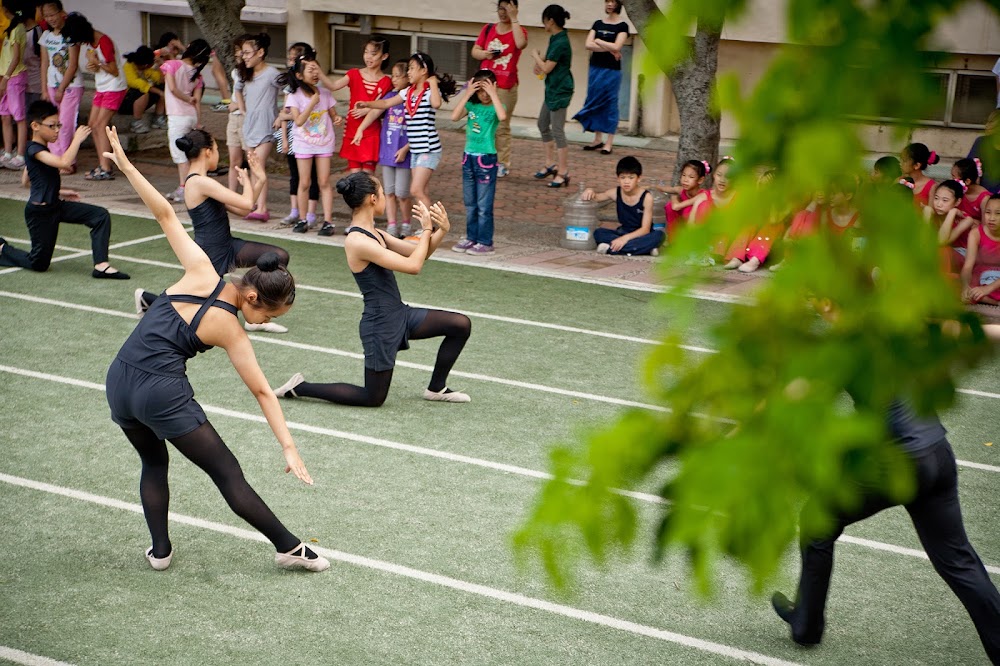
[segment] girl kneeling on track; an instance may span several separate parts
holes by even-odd
[[[345,243],[348,265],[364,297],[364,309],[360,325],[360,332],[365,354],[365,383],[364,387],[341,383],[307,383],[300,372],[273,392],[279,397],[313,397],[344,405],[377,407],[383,404],[387,396],[398,351],[409,347],[408,341],[443,336],[430,382],[423,396],[425,400],[448,402],[470,402],[468,394],[447,389],[446,382],[448,375],[469,338],[472,323],[464,314],[411,307],[402,302],[393,271],[418,274],[426,260],[440,244],[450,228],[447,212],[439,202],[428,208],[419,201],[414,207],[424,231],[415,245],[375,229],[374,218],[384,212],[386,200],[381,183],[367,172],[361,171],[341,179],[336,187],[352,210],[352,220]]]
[[[186,360],[217,345],[225,349],[238,373],[259,402],[262,411],[283,450],[287,471],[309,484],[313,482],[300,457],[279,406],[259,366],[251,344],[235,314],[241,311],[248,322],[266,322],[287,312],[295,299],[294,280],[273,254],[264,255],[246,275],[229,283],[220,278],[207,254],[187,234],[169,202],[129,163],[114,128],[106,130],[112,152],[106,154],[131,182],[160,225],[185,272],[182,278],[153,302],[111,364],[106,378],[107,396],[113,419],[123,430],[142,460],[140,495],[153,545],[144,553],[154,570],[165,570],[175,554],[168,534],[168,508],[169,502],[167,441],[210,476],[234,512],[267,537],[276,548],[275,562],[283,567],[321,571],[329,568],[329,561],[319,556],[289,532],[247,482],[237,460],[219,436],[196,401],[186,374]]]

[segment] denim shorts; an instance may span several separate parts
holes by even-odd
[[[440,163],[442,155],[442,151],[437,151],[435,152],[411,154],[411,168],[416,168],[421,167],[435,170]]]

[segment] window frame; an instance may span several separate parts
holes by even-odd
[[[385,36],[390,40],[391,46],[395,41],[394,37],[403,36],[408,37],[409,49],[407,53],[399,58],[408,57],[417,50],[417,45],[420,38],[435,40],[440,40],[469,43],[468,58],[472,61],[471,50],[479,35],[463,35],[407,31],[387,29],[373,29],[372,34]],[[338,74],[344,74],[354,66],[342,67],[335,60],[337,49],[337,32],[360,34],[360,26],[348,26],[340,24],[330,24],[331,36],[330,64],[329,71]],[[459,76],[453,72],[447,72],[453,75],[460,85],[467,79]],[[392,62],[387,62],[387,66],[391,66]]]
[[[985,126],[985,117],[983,123],[978,124],[953,121],[955,102],[955,97],[958,87],[958,76],[973,76],[990,77],[995,81],[997,77],[993,72],[988,70],[967,69],[930,68],[923,71],[929,74],[943,74],[948,76],[943,120],[913,119],[912,124],[917,127],[937,127],[949,129],[962,129],[983,130]],[[862,121],[889,124],[900,124],[905,122],[898,117],[853,115],[849,117]]]

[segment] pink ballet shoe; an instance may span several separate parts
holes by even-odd
[[[244,217],[245,220],[259,221],[264,222],[269,221],[270,216],[268,211],[261,212],[253,211]]]

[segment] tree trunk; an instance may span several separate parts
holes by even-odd
[[[241,11],[245,4],[245,0],[188,0],[195,21],[203,35],[215,51],[215,56],[221,60],[227,73],[232,71],[236,64],[232,45],[235,39],[246,32],[241,20]]]
[[[680,134],[674,180],[677,180],[684,162],[691,159],[705,160],[714,165],[717,160],[720,135],[720,118],[710,110],[711,95],[718,65],[718,50],[721,34],[722,23],[699,20],[694,39],[691,57],[675,66],[672,71],[665,73],[670,80],[680,115]],[[646,38],[648,25],[653,20],[663,15],[653,0],[623,0],[628,17],[648,47],[653,47]]]

